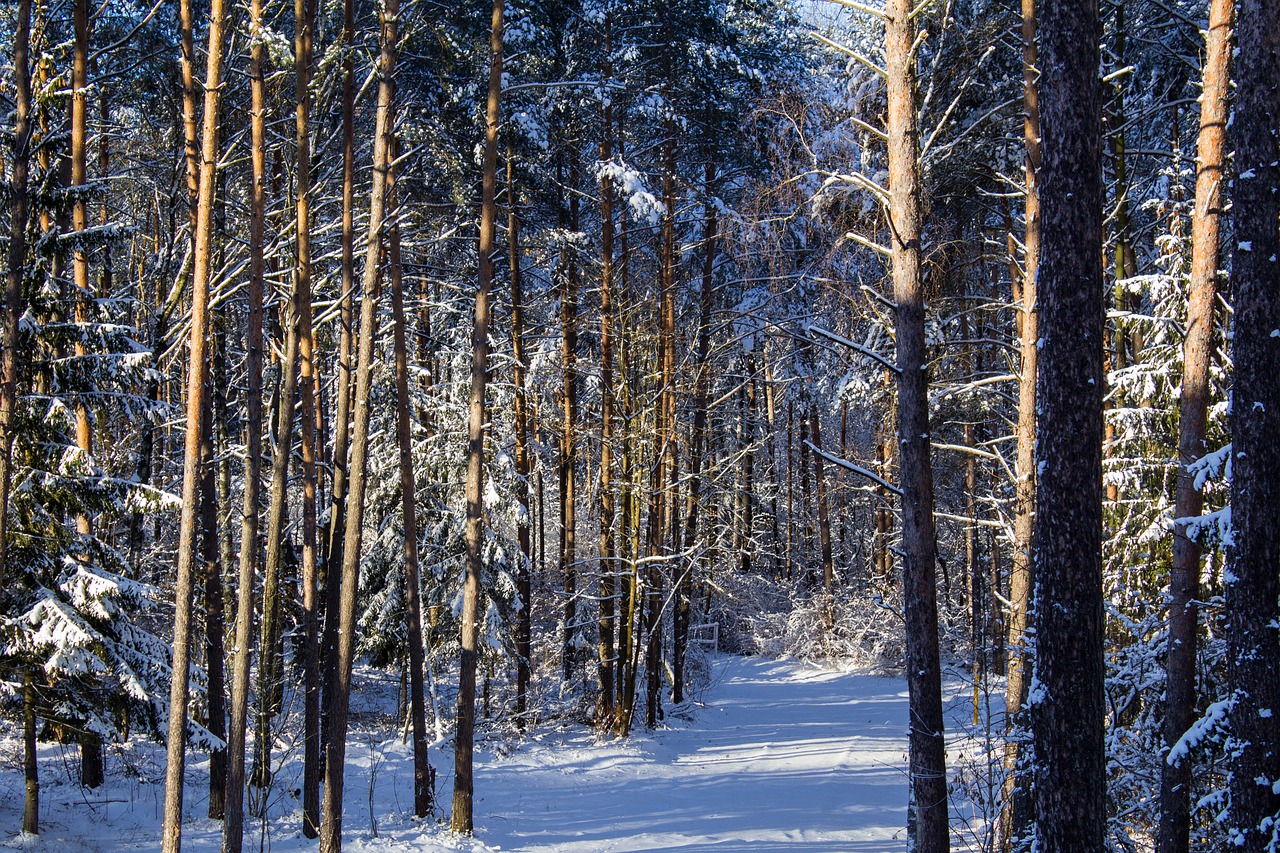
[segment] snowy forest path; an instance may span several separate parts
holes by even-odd
[[[626,742],[596,743],[589,733],[546,734],[499,761],[487,757],[477,764],[477,837],[493,849],[534,853],[607,853],[648,850],[706,853],[710,851],[808,851],[812,853],[882,853],[905,849],[907,696],[905,682],[895,679],[822,670],[793,662],[723,656],[712,660],[712,680],[690,720],[668,719],[670,727]]]

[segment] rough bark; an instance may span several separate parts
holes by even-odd
[[[181,830],[190,655],[191,623],[201,460],[200,440],[204,390],[208,374],[207,344],[212,226],[219,148],[219,119],[224,41],[229,24],[225,0],[211,0],[200,167],[200,176],[194,256],[187,401],[187,426],[184,450],[184,470],[174,599],[175,609],[172,678],[167,744],[166,776],[162,842],[164,853],[180,853]]]
[[[311,100],[310,89],[313,59],[314,0],[295,0],[296,216],[295,312],[298,334],[298,390],[301,396],[301,457],[303,481],[302,581],[304,746],[303,805],[302,830],[305,838],[318,836],[320,801],[320,706],[317,580],[317,541],[316,390],[315,345],[312,327],[312,279],[310,198],[311,192]],[[287,431],[282,431],[286,457],[290,447]],[[293,397],[287,397],[283,409],[292,410]]]
[[[1275,129],[1280,126],[1280,5],[1270,0],[1242,0],[1238,7],[1235,65],[1235,109],[1231,130],[1236,172],[1231,196],[1236,243],[1231,272],[1235,318],[1232,353],[1235,373],[1231,419],[1233,476],[1231,498],[1234,537],[1227,552],[1226,589],[1229,685],[1233,702],[1230,717],[1234,754],[1230,766],[1230,809],[1228,823],[1235,851],[1255,853],[1271,848],[1275,830],[1271,823],[1280,808],[1280,715],[1280,615],[1277,610],[1280,552],[1280,402],[1280,267],[1276,261],[1280,251],[1280,196],[1280,150]]]
[[[406,619],[409,672],[409,701],[412,730],[414,773],[414,814],[425,818],[432,809],[432,774],[428,759],[428,745],[424,701],[424,654],[420,594],[420,577],[416,504],[416,481],[412,452],[412,403],[409,391],[407,340],[399,223],[400,210],[393,169],[388,176],[391,213],[388,256],[392,292],[395,380],[397,399],[397,434],[403,522]],[[393,138],[393,160],[398,148]]]
[[[903,580],[907,642],[907,672],[910,714],[909,755],[917,853],[944,853],[950,849],[935,580],[936,546],[933,479],[930,452],[924,295],[921,274],[921,194],[914,44],[916,29],[909,0],[891,0],[886,7],[886,46],[888,103],[889,215],[892,228],[891,261],[896,317],[898,384],[897,411],[902,496]]]
[[[251,104],[250,272],[248,286],[249,311],[246,344],[246,369],[247,375],[244,486],[235,632],[232,650],[232,684],[222,853],[240,853],[243,846],[246,736],[254,619],[254,580],[259,561],[259,508],[263,406],[262,402],[264,255],[265,206],[265,94],[264,65],[266,58],[265,40],[259,37],[263,19],[262,0],[252,0],[250,30],[254,36],[250,62]]]
[[[1197,174],[1192,229],[1192,254],[1180,405],[1178,459],[1179,463],[1174,518],[1199,517],[1203,508],[1203,494],[1188,466],[1206,453],[1205,440],[1214,319],[1220,254],[1219,235],[1223,204],[1222,184],[1225,161],[1233,0],[1214,0],[1210,3],[1197,150]],[[1199,584],[1201,568],[1201,548],[1181,523],[1174,526],[1173,556],[1170,578],[1170,620],[1168,641],[1164,736],[1166,749],[1171,749],[1196,720],[1196,669]],[[1189,849],[1191,760],[1161,761],[1160,816],[1157,838],[1157,853],[1186,853]]]
[[[475,683],[479,613],[479,576],[483,568],[484,424],[493,258],[495,251],[497,172],[497,136],[499,128],[503,54],[503,0],[493,0],[491,12],[490,59],[482,176],[478,275],[473,325],[466,484],[467,522],[466,534],[467,558],[461,619],[461,653],[455,748],[455,778],[451,822],[452,832],[469,835],[473,830],[473,755],[475,712]]]
[[[28,188],[32,124],[30,114],[32,100],[29,52],[31,9],[30,0],[19,0],[15,23],[13,53],[15,96],[14,152],[10,178],[10,233],[8,246],[2,336],[2,360],[0,364],[0,590],[5,587],[7,570],[7,528],[9,497],[12,481],[14,433],[14,414],[17,396],[19,322],[24,310],[22,286],[26,255],[26,229],[28,222]]]
[[[1100,39],[1097,7],[1093,0],[1045,0],[1040,11],[1040,90],[1043,148],[1040,175],[1043,241],[1038,275],[1039,333],[1036,456],[1037,473],[1034,545],[1036,564],[1036,678],[1044,692],[1034,706],[1035,802],[1038,845],[1046,853],[1101,853],[1105,848],[1104,672],[1101,567],[1103,336],[1101,121],[1098,43]]]
[[[1016,733],[1028,727],[1022,711],[1026,699],[1028,666],[1026,640],[1034,575],[1032,548],[1035,491],[1036,381],[1038,318],[1036,295],[1041,238],[1039,173],[1041,156],[1037,42],[1037,0],[1022,0],[1022,26],[1025,180],[1023,262],[1020,272],[1012,254],[1016,241],[1009,239],[1011,273],[1021,285],[1018,331],[1020,354],[1017,421],[1014,545],[1010,575],[1010,605],[1008,609],[1008,658],[1006,687],[1004,807],[1001,812],[1000,833],[1001,850],[1008,851],[1015,836],[1024,833],[1032,817],[1032,801],[1027,770],[1020,765],[1022,738]]]
[[[370,420],[370,407],[377,309],[377,288],[386,199],[398,39],[399,0],[387,0],[383,6],[378,98],[373,149],[373,171],[367,241],[363,274],[360,325],[351,443],[350,480],[344,534],[333,695],[326,742],[320,848],[323,853],[340,853],[342,844],[342,821],[346,739],[348,729],[351,679],[355,653],[356,601],[364,513]]]
[[[336,403],[333,430],[332,475],[329,528],[326,534],[324,559],[325,619],[322,642],[323,656],[322,739],[327,739],[336,671],[337,635],[339,619],[342,555],[349,462],[350,412],[352,386],[353,294],[355,287],[354,258],[354,62],[352,44],[355,22],[354,0],[344,0],[344,25],[341,38],[344,50],[342,107],[343,186],[342,193],[341,270],[342,290],[339,313],[339,345],[335,391]]]

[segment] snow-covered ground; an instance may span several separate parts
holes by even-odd
[[[905,850],[907,692],[902,680],[822,670],[794,662],[720,656],[712,661],[712,682],[694,704],[653,733],[640,730],[630,740],[602,742],[583,728],[539,729],[515,746],[489,743],[476,754],[476,838],[450,838],[445,823],[412,819],[411,753],[397,735],[385,741],[360,728],[348,748],[344,849],[351,851],[516,851],[570,853],[659,850],[705,853],[712,851],[811,851],[815,853],[888,853]],[[22,781],[16,742],[6,738],[0,781],[0,845],[18,849],[77,853],[158,850],[163,794],[160,750],[140,747],[109,757],[107,785],[91,793],[67,782],[74,753],[50,746],[43,751],[42,836],[20,837]],[[285,790],[271,811],[281,817],[246,825],[246,848],[288,853],[317,849],[298,832],[297,804]],[[200,853],[218,851],[221,825],[205,818],[204,762],[194,762],[189,773],[184,849]],[[441,798],[451,791],[451,752],[432,747]]]

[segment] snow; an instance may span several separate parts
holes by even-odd
[[[905,850],[907,690],[902,680],[821,669],[796,662],[721,656],[712,659],[712,682],[694,702],[673,709],[658,732],[637,731],[628,741],[600,741],[584,726],[538,727],[519,743],[491,740],[479,743],[476,758],[475,839],[451,838],[445,823],[412,818],[412,751],[384,714],[378,726],[356,723],[348,750],[344,850],[351,851],[590,853],[652,850],[709,851],[806,851],[810,853],[883,853]],[[157,849],[163,798],[163,752],[158,746],[135,743],[108,753],[108,783],[96,791],[83,791],[66,777],[77,756],[71,749],[42,743],[41,837],[21,837],[22,780],[18,732],[8,728],[0,742],[0,847],[74,853],[113,853]],[[256,850],[264,829],[272,853],[316,850],[319,845],[300,836],[293,781],[276,786],[269,823],[247,819],[245,850]],[[207,759],[189,761],[183,848],[192,853],[213,853],[220,844],[220,824],[206,818]],[[431,750],[441,808],[447,810],[451,787],[451,744],[435,743]],[[299,772],[297,744],[285,744],[285,773]]]

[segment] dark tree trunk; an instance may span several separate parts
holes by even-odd
[[[1205,438],[1219,260],[1219,234],[1223,203],[1222,184],[1225,165],[1225,139],[1228,114],[1232,0],[1214,0],[1210,4],[1198,140],[1196,189],[1192,228],[1192,256],[1179,423],[1179,463],[1174,518],[1199,517],[1203,508],[1203,494],[1188,466],[1206,453]],[[1196,716],[1196,669],[1199,584],[1202,551],[1183,524],[1174,525],[1173,559],[1170,577],[1170,614],[1165,701],[1165,746],[1170,750],[1194,723]],[[1184,758],[1161,762],[1160,819],[1157,840],[1157,853],[1186,853],[1189,849],[1192,761]]]
[[[1280,55],[1276,41],[1280,28],[1280,5],[1271,0],[1241,0],[1238,15],[1235,64],[1236,102],[1231,132],[1237,173],[1231,192],[1236,244],[1231,275],[1235,312],[1233,359],[1235,374],[1231,420],[1233,478],[1230,498],[1235,536],[1227,553],[1226,592],[1228,651],[1228,683],[1234,702],[1230,715],[1235,752],[1231,762],[1229,822],[1234,851],[1257,853],[1270,848],[1275,828],[1269,824],[1280,809],[1280,796],[1273,784],[1280,776],[1280,670],[1280,624],[1277,612],[1278,574],[1280,559],[1280,408],[1280,283],[1278,218],[1280,214],[1280,152],[1275,129],[1280,126]]]
[[[326,742],[336,676],[337,633],[339,620],[342,554],[349,464],[350,411],[352,384],[351,367],[353,334],[354,248],[354,52],[348,48],[344,53],[342,119],[343,176],[341,252],[341,270],[342,290],[339,313],[339,345],[335,394],[334,442],[332,455],[333,475],[330,497],[330,519],[325,541],[324,562],[325,618],[322,641],[323,665],[321,738]],[[349,48],[354,37],[355,19],[354,0],[344,0],[343,44]]]
[[[710,375],[711,316],[714,303],[714,262],[717,252],[718,220],[716,207],[711,196],[715,175],[715,165],[709,162],[705,168],[704,189],[706,193],[703,238],[703,266],[699,303],[694,400],[694,417],[689,454],[689,483],[683,544],[685,555],[682,559],[674,630],[673,661],[674,683],[672,700],[677,704],[684,701],[685,666],[692,605],[694,559],[692,553],[699,534],[704,460],[708,447],[708,418]]]
[[[1104,670],[1101,565],[1103,333],[1101,125],[1097,5],[1091,0],[1045,0],[1040,15],[1040,87],[1043,153],[1040,175],[1043,241],[1037,278],[1039,306],[1034,554],[1036,561],[1036,678],[1045,692],[1033,711],[1037,842],[1045,853],[1101,853],[1105,848]]]
[[[397,399],[397,435],[403,520],[405,593],[409,671],[409,701],[412,729],[414,772],[414,814],[419,817],[429,816],[432,806],[432,774],[428,759],[428,746],[424,701],[424,654],[420,596],[420,577],[416,507],[415,503],[416,485],[412,452],[412,403],[409,392],[407,341],[399,221],[400,210],[394,168],[388,176],[391,218],[388,255],[392,292],[395,380]],[[398,157],[398,144],[393,137],[392,158]]]
[[[250,273],[248,288],[249,309],[246,348],[247,385],[243,517],[241,532],[236,619],[232,669],[231,702],[223,843],[223,853],[241,853],[244,823],[245,763],[251,659],[254,621],[254,580],[259,561],[259,505],[263,408],[262,399],[263,337],[265,194],[265,41],[255,37],[250,58],[251,110]],[[259,34],[262,24],[262,0],[251,0],[251,33]]]
[[[224,651],[224,604],[221,573],[218,557],[218,505],[216,489],[216,465],[213,435],[213,384],[211,380],[205,388],[201,426],[201,475],[200,492],[201,536],[200,543],[204,577],[205,626],[204,644],[207,679],[207,729],[222,740],[226,739]],[[210,762],[208,816],[216,821],[222,819],[225,813],[226,747],[210,751]],[[214,359],[218,358],[218,341],[215,333],[213,343]]]
[[[32,675],[28,670],[23,677],[23,753],[25,794],[22,832],[35,835],[39,833],[39,775],[37,745],[36,695]]]

